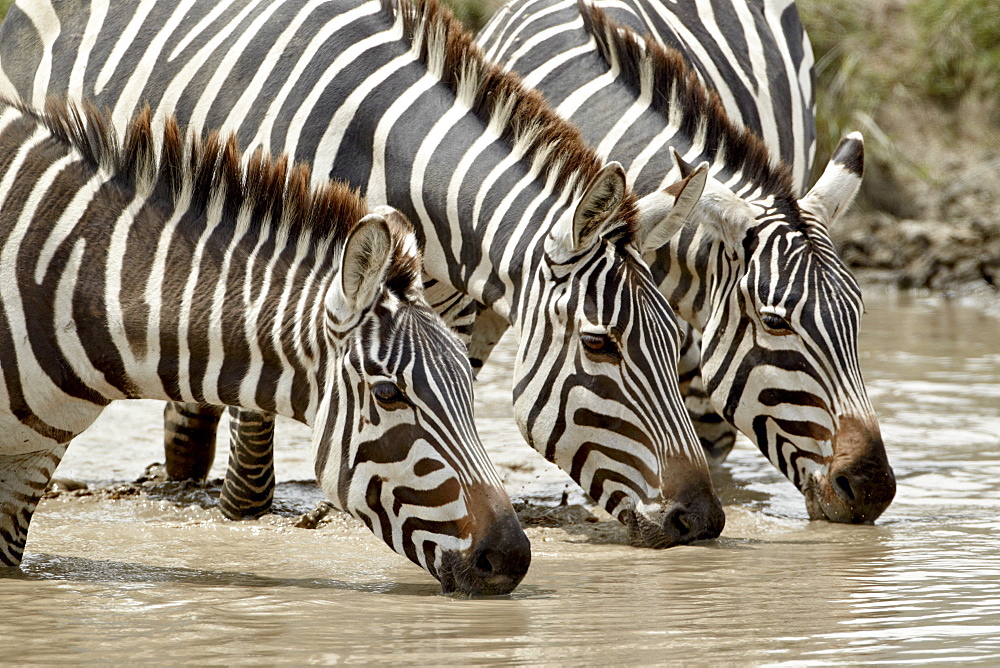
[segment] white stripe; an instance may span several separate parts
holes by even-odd
[[[167,41],[173,36],[177,27],[196,0],[181,0],[166,23],[147,44],[142,56],[137,63],[128,63],[131,72],[126,83],[116,101],[112,116],[114,126],[122,131],[135,112],[136,107],[145,101],[142,94],[158,62]],[[94,89],[97,95],[110,80],[110,76],[103,83],[99,77]],[[114,66],[123,65],[120,61],[109,60],[105,66],[105,70]],[[162,139],[157,132],[156,137],[157,144]],[[83,72],[79,74],[82,80]]]
[[[133,261],[137,258],[126,258],[127,242],[128,236],[134,225],[136,214],[145,202],[146,198],[137,194],[114,222],[109,240],[105,278],[105,290],[104,299],[107,312],[107,323],[111,338],[121,357],[126,372],[130,375],[140,375],[138,364],[126,335],[126,325],[121,307],[122,275],[126,260]]]
[[[91,0],[89,8],[90,12],[80,45],[77,50],[68,83],[67,97],[72,100],[81,100],[85,98],[84,89],[84,77],[91,53],[99,36],[109,8],[108,0]]]
[[[251,0],[222,30],[215,34],[197,53],[192,55],[189,61],[173,79],[164,94],[156,111],[156,118],[159,124],[166,118],[175,113],[178,102],[184,94],[186,89],[199,70],[203,67],[215,50],[234,32],[241,22],[262,0]],[[119,117],[120,110],[116,108],[114,120],[117,128],[123,119]],[[224,131],[233,129],[224,127],[215,129]],[[193,130],[202,129],[192,125]]]
[[[324,54],[319,54],[318,60],[314,60],[321,49],[334,34],[360,18],[378,12],[380,8],[379,2],[366,2],[326,23],[301,52],[299,58],[279,92],[272,98],[256,135],[249,145],[270,148],[272,144],[271,134],[275,120],[289,98],[294,87],[308,67],[319,65],[327,61]],[[331,63],[315,86],[304,99],[296,99],[294,103],[297,110],[291,121],[285,140],[281,145],[283,151],[287,152],[290,158],[296,158],[296,146],[306,119],[317,103],[327,84],[347,64],[351,63],[367,49],[399,37],[380,33],[350,46]],[[313,177],[315,182],[324,171],[329,173],[329,166],[314,164]]]
[[[247,48],[254,48],[258,33],[275,12],[280,8],[280,2],[273,2],[264,6],[261,11],[228,49],[223,59],[217,63],[207,84],[202,87],[197,102],[191,115],[191,126],[198,128],[205,127],[207,116],[213,103],[226,80]],[[243,116],[237,116],[231,111],[223,127],[236,130]],[[255,73],[254,81],[258,80],[262,71],[267,72],[267,59],[264,66]],[[244,97],[248,93],[256,93],[259,89],[252,86],[252,82],[244,92]],[[271,62],[277,62],[276,58]]]
[[[438,77],[428,72],[399,95],[395,100],[383,113],[376,127],[372,142],[372,165],[366,191],[366,197],[370,205],[375,206],[389,204],[387,190],[386,156],[388,149],[388,136],[407,109],[418,102],[420,97],[427,91],[441,84]],[[429,223],[430,221],[424,208],[422,196],[418,196],[414,201],[423,216],[422,222]],[[345,129],[349,123],[343,123]],[[420,158],[419,151],[416,158]],[[423,165],[421,170],[427,167]]]
[[[310,18],[312,13],[316,8],[328,3],[328,0],[309,0],[311,1],[295,14],[272,45],[256,71],[252,79],[246,84],[244,92],[232,107],[222,126],[227,127],[238,127],[241,121],[248,116],[255,104],[259,101],[265,83],[298,30]],[[296,79],[292,76],[285,84],[293,83]],[[208,90],[216,90],[210,85]]]
[[[52,48],[61,31],[60,21],[52,5],[47,1],[19,2],[18,7],[31,22],[37,31],[42,50],[42,56],[35,73],[32,92],[24,99],[30,99],[33,106],[40,109],[44,107],[45,101],[48,93],[49,79],[52,67]]]
[[[498,48],[494,47],[488,55],[489,60],[495,59],[495,54],[507,54],[520,35],[528,31],[533,23],[551,14],[571,7],[575,4],[575,0],[568,0],[556,3],[532,15],[521,23]],[[515,61],[528,49],[521,48],[510,58],[504,58],[508,63],[508,67],[512,69]],[[557,34],[559,26],[543,30],[539,34]],[[511,18],[516,21],[517,16],[528,9],[529,5],[527,5]],[[578,23],[582,28],[582,18],[573,19],[570,24]],[[508,22],[508,26],[512,24]]]
[[[121,32],[117,34],[118,39],[95,80],[94,91],[95,95],[100,95],[113,76],[117,67],[123,63],[125,53],[129,47],[135,43],[143,23],[155,5],[155,0],[147,0],[139,3],[135,12],[128,23]]]
[[[408,53],[393,59],[369,75],[345,100],[329,123],[325,132],[317,147],[316,154],[331,162],[336,159],[344,136],[359,108],[367,96],[393,74],[413,62],[412,56]],[[294,148],[298,140],[298,135],[308,114],[301,111],[295,115],[299,121],[289,132],[289,138],[285,147]],[[373,36],[356,45],[360,46],[375,40],[379,42],[396,41],[399,37],[389,32],[385,32]],[[338,58],[334,66],[343,66],[349,64],[344,58]],[[379,199],[373,199],[369,202],[373,205],[386,204]],[[308,100],[302,109],[312,109]],[[292,130],[298,131],[292,136]]]

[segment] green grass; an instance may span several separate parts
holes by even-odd
[[[997,103],[1000,99],[1000,3],[995,0],[910,0],[900,3],[872,3],[868,0],[798,0],[798,6],[816,57],[817,91],[816,115],[818,145],[814,176],[818,176],[844,132],[857,129],[865,133],[867,152],[875,163],[901,165],[890,135],[880,124],[881,112],[891,104],[934,105],[946,110],[954,110],[971,97],[986,104],[993,122],[1000,120]],[[920,179],[922,170],[920,164],[902,165]]]
[[[910,17],[917,24],[919,61],[924,93],[931,99],[946,105],[952,105],[969,96],[997,99],[1000,94],[1000,4],[994,0],[919,0],[910,4]]]
[[[504,4],[503,0],[442,0],[445,5],[449,6],[456,15],[470,31],[477,32],[484,26],[495,10]]]
[[[13,4],[14,0],[0,0],[0,21],[5,16],[8,9]]]

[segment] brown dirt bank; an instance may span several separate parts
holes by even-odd
[[[991,0],[798,0],[798,5],[817,58],[818,169],[823,166],[838,137],[851,130],[861,130],[866,138],[865,178],[854,210],[831,230],[846,262],[868,280],[948,292],[1000,289],[1000,20],[1000,5]]]
[[[994,124],[995,110],[978,105],[961,105],[953,110],[941,109],[904,93],[887,99],[880,109],[880,127],[891,140],[892,161],[887,161],[879,151],[872,151],[866,163],[865,179],[856,206],[830,231],[846,263],[867,280],[889,283],[905,288],[926,288],[937,291],[958,292],[986,289],[1000,293],[1000,129]]]

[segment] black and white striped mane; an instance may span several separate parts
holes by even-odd
[[[532,160],[542,179],[553,177],[557,188],[571,188],[579,194],[604,165],[583,139],[579,131],[555,112],[539,92],[526,88],[517,75],[506,72],[486,59],[482,52],[473,42],[473,36],[450,11],[436,0],[382,0],[384,9],[391,16],[401,18],[404,35],[425,66],[464,103],[518,152]],[[636,239],[637,213],[635,198],[630,192],[618,213],[622,226],[607,235],[625,244]]]
[[[304,162],[290,165],[286,155],[274,158],[259,149],[252,152],[244,168],[235,135],[223,136],[215,130],[203,138],[192,133],[188,139],[172,115],[164,121],[161,148],[157,151],[150,109],[148,105],[130,121],[120,142],[109,115],[88,102],[78,105],[59,98],[49,98],[42,114],[21,103],[10,103],[0,97],[0,104],[7,102],[47,127],[55,137],[76,149],[94,168],[100,168],[137,193],[164,197],[177,204],[184,197],[183,205],[201,213],[213,206],[221,206],[223,224],[235,225],[240,216],[247,214],[252,226],[259,226],[267,221],[279,222],[287,231],[290,244],[305,234],[318,240],[332,239],[334,247],[340,246],[368,211],[365,199],[344,183],[330,181],[318,187],[311,186],[311,168]],[[405,239],[412,229],[392,219],[394,250],[386,278],[387,285],[400,299],[411,299],[413,286],[420,285],[421,257]]]
[[[706,87],[680,51],[660,44],[651,36],[641,38],[630,29],[611,20],[603,10],[582,0],[578,1],[585,28],[595,39],[602,57],[610,64],[617,64],[620,69],[620,77],[640,95],[647,86],[652,86],[652,108],[667,116],[672,105],[679,105],[683,109],[681,130],[685,136],[695,137],[701,125],[704,131],[706,151],[712,159],[721,159],[730,172],[743,174],[745,178],[761,187],[764,195],[773,195],[776,200],[795,200],[790,168],[784,162],[772,160],[767,144],[750,129],[730,119],[717,92]]]

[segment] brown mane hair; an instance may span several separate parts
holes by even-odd
[[[577,129],[554,110],[539,92],[526,88],[517,75],[505,71],[488,61],[473,41],[473,36],[450,11],[436,0],[382,0],[384,10],[389,16],[401,18],[404,36],[416,50],[422,63],[481,119],[496,130],[501,138],[536,163],[543,178],[553,177],[558,188],[573,188],[579,193],[604,166]],[[637,223],[636,199],[629,189],[618,215],[624,225],[616,231],[619,239],[626,242],[634,240]]]
[[[47,127],[56,137],[74,147],[92,166],[102,168],[131,188],[176,201],[186,191],[190,197],[188,205],[201,212],[221,203],[223,221],[234,225],[239,215],[246,211],[257,228],[267,220],[286,226],[292,239],[308,235],[342,244],[368,211],[366,201],[345,183],[329,181],[317,187],[311,186],[311,169],[307,163],[290,164],[285,154],[275,159],[258,149],[251,154],[244,169],[235,134],[224,136],[213,130],[204,139],[192,133],[189,140],[172,115],[164,121],[161,147],[157,155],[151,112],[147,104],[129,123],[120,143],[109,116],[87,101],[78,106],[59,98],[49,98],[43,115],[20,103],[15,106]],[[396,221],[389,225],[394,243],[393,257],[385,281],[400,298],[411,298],[410,288],[420,277],[421,257],[404,252],[405,236],[413,232],[409,225]]]
[[[789,166],[780,161],[775,163],[765,142],[748,128],[730,119],[717,92],[706,87],[678,50],[661,45],[648,35],[643,39],[628,28],[613,21],[599,8],[578,0],[585,29],[595,38],[600,53],[608,63],[617,62],[621,72],[620,77],[640,95],[644,68],[652,75],[652,108],[667,117],[671,104],[678,103],[683,108],[681,132],[693,138],[700,127],[704,130],[706,151],[714,157],[720,152],[726,167],[734,172],[739,171],[762,188],[763,192],[781,199],[795,199]]]

